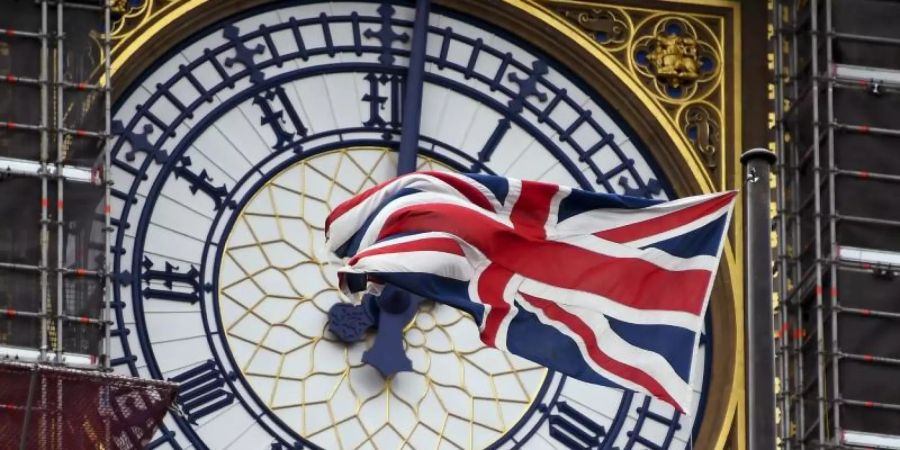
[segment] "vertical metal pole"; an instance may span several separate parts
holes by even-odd
[[[64,332],[63,327],[64,305],[63,290],[63,266],[64,216],[63,207],[64,203],[63,188],[64,181],[63,177],[57,177],[57,234],[56,238],[57,250],[57,255],[55,267],[56,271],[56,334],[57,338],[56,355],[56,363],[62,362]],[[64,69],[65,65],[64,48],[64,40],[65,34],[63,24],[64,5],[62,1],[57,1],[57,44],[56,105],[57,111],[56,124],[57,146],[56,173],[61,175],[64,158],[64,106]]]
[[[805,449],[806,413],[804,398],[806,384],[804,362],[802,355],[803,345],[803,317],[802,302],[798,300],[796,294],[802,286],[800,282],[803,272],[800,254],[803,248],[801,239],[802,227],[799,208],[802,204],[802,199],[805,193],[800,192],[800,175],[801,149],[796,141],[801,135],[797,118],[798,114],[792,114],[792,120],[791,133],[793,137],[789,149],[790,170],[792,181],[791,212],[793,220],[792,227],[793,265],[791,293],[795,295],[794,300],[794,321],[790,338],[793,346],[792,357],[794,361],[796,376],[794,382],[793,399],[797,413],[797,430],[800,450]],[[790,57],[791,99],[794,104],[794,108],[798,108],[801,89],[799,81],[800,62],[799,49],[800,34],[796,27],[800,20],[800,7],[797,0],[792,0],[791,5],[791,52]]]
[[[49,330],[47,313],[49,313],[48,258],[49,236],[48,202],[49,144],[49,106],[48,102],[49,90],[48,11],[47,1],[43,0],[41,4],[41,64],[40,68],[41,126],[41,140],[40,157],[42,173],[41,178],[41,194],[40,205],[41,209],[40,226],[40,247],[41,251],[40,274],[41,303],[40,308],[41,317],[40,322],[41,331],[40,360],[46,362],[48,355],[48,334]]]
[[[785,212],[785,189],[786,177],[785,162],[783,158],[778,167],[778,178],[780,182],[776,184],[776,213],[778,240],[776,265],[778,276],[776,289],[778,293],[778,325],[780,331],[777,343],[776,358],[778,377],[780,381],[780,391],[777,395],[780,412],[780,424],[778,433],[782,440],[781,448],[787,450],[792,447],[790,440],[790,397],[789,381],[790,377],[789,318],[787,296],[787,274],[789,263],[786,250],[787,221],[789,217]],[[784,155],[784,86],[785,70],[783,46],[784,42],[782,16],[782,3],[776,0],[773,5],[771,18],[774,31],[773,51],[775,58],[774,96],[775,130],[774,139],[778,154]]]
[[[746,228],[747,244],[746,252],[747,282],[747,323],[749,448],[755,450],[776,449],[775,408],[775,392],[774,388],[775,372],[774,344],[773,340],[774,322],[772,311],[772,260],[770,239],[771,223],[769,212],[770,194],[770,166],[776,162],[776,155],[767,149],[758,148],[747,151],[740,157],[745,169]]]
[[[826,78],[827,82],[828,145],[828,185],[829,219],[829,242],[830,298],[831,344],[832,384],[832,427],[835,444],[841,435],[840,414],[839,365],[838,323],[838,294],[837,265],[839,257],[836,229],[837,221],[835,176],[836,172],[834,132],[835,119],[834,112],[834,82],[830,76]],[[826,47],[827,67],[830,71],[834,64],[833,51],[833,31],[832,0],[826,0]]]
[[[825,368],[825,341],[823,307],[823,280],[822,213],[821,185],[822,180],[821,141],[821,129],[819,103],[819,64],[819,20],[818,16],[819,0],[810,0],[810,43],[811,61],[809,74],[811,82],[812,119],[814,198],[814,209],[815,283],[816,348],[818,412],[817,425],[820,445],[826,443],[827,403]]]
[[[397,171],[399,175],[415,171],[419,141],[419,136],[423,89],[428,21],[430,6],[430,0],[417,0],[409,67],[406,79],[406,88],[403,103],[401,140],[399,150]]]
[[[111,336],[111,296],[112,290],[110,274],[112,269],[109,262],[111,223],[110,212],[110,197],[111,181],[109,175],[111,160],[110,149],[111,117],[111,78],[110,69],[111,51],[110,44],[111,12],[110,0],[106,0],[104,8],[104,32],[103,36],[104,60],[104,103],[105,125],[103,153],[104,152],[102,175],[101,179],[104,190],[104,214],[103,245],[104,276],[102,280],[104,287],[103,295],[104,303],[103,317],[104,321],[104,342],[102,348],[103,355],[101,363],[104,370],[110,370]]]
[[[28,434],[32,412],[33,397],[37,382],[37,378],[39,371],[39,366],[35,363],[31,369],[31,373],[26,403],[26,407],[20,439],[19,450],[27,450]]]

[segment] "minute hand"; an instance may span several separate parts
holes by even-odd
[[[430,0],[417,0],[411,47],[410,61],[406,81],[406,88],[403,102],[402,127],[398,161],[397,174],[401,175],[415,171],[418,149],[424,78],[426,45]]]

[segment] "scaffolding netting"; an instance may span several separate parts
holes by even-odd
[[[142,449],[150,442],[159,422],[166,413],[176,393],[177,386],[171,383],[122,377],[96,372],[41,365],[10,362],[0,362],[0,449],[66,450],[99,449],[123,450]]]

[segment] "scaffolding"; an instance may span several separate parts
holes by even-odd
[[[176,393],[174,383],[117,376],[109,373],[111,321],[110,236],[111,231],[109,166],[111,90],[110,55],[111,1],[0,0],[0,223],[0,445],[3,449],[132,449],[146,446]]]
[[[900,359],[900,283],[894,279],[900,270],[900,167],[900,113],[900,29],[896,25],[900,3],[883,0],[775,0],[771,3],[774,116],[771,127],[779,161],[773,226],[775,258],[776,363],[780,387],[777,403],[780,410],[779,433],[782,448],[900,448]]]
[[[108,205],[109,186],[105,178],[109,165],[110,89],[109,53],[110,7],[105,1],[89,3],[4,0],[0,29],[0,211],[3,215],[0,227],[0,358],[77,366],[92,369],[108,369],[110,315],[107,253],[110,225]]]

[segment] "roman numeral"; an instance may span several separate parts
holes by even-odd
[[[308,132],[293,104],[282,86],[278,86],[255,96],[252,102],[261,109],[263,115],[260,121],[260,125],[269,126],[275,135],[276,143],[272,148],[276,151],[282,151],[292,144],[297,140],[296,136],[306,137]],[[291,128],[286,128],[289,122]]]
[[[192,423],[233,403],[234,396],[226,386],[227,380],[234,380],[236,376],[232,373],[224,376],[218,369],[214,361],[209,360],[204,363],[168,379],[179,384],[177,400],[188,421]]]
[[[498,121],[498,125],[494,130],[482,149],[478,154],[478,161],[474,163],[471,169],[472,172],[479,172],[484,167],[484,163],[489,162],[492,155],[505,135],[511,129],[511,122],[509,118],[503,118]]]
[[[181,450],[182,447],[179,445],[175,438],[176,433],[170,430],[163,429],[161,436],[154,440],[149,443],[143,450],[152,450],[160,447],[166,444],[177,450]]]
[[[650,178],[644,187],[631,188],[630,183],[630,179],[626,176],[622,176],[619,180],[618,184],[623,190],[625,195],[629,196],[651,198],[655,195],[658,195],[662,190],[662,185],[658,180]]]
[[[194,196],[199,191],[208,195],[214,202],[214,209],[219,210],[223,205],[233,209],[236,205],[235,200],[223,201],[230,193],[224,184],[217,187],[212,184],[213,180],[204,169],[199,173],[189,170],[193,160],[188,156],[184,156],[178,161],[179,165],[173,169],[176,178],[183,178],[191,185],[190,190]]]
[[[142,292],[143,298],[176,301],[194,304],[201,299],[201,288],[199,280],[199,272],[192,264],[189,269],[183,272],[179,271],[179,267],[166,262],[164,270],[154,269],[154,263],[145,256],[142,264],[144,268],[141,278],[147,286]],[[211,285],[207,284],[202,289],[207,292],[211,291]],[[187,287],[190,291],[176,290],[176,287],[181,288]],[[160,282],[164,288],[157,287]]]
[[[366,126],[386,129],[390,126],[393,130],[399,128],[402,115],[402,94],[404,81],[400,75],[392,74],[393,75],[369,73],[363,79],[368,82],[369,92],[363,96],[362,101],[369,103],[369,119],[362,123]],[[382,117],[382,111],[389,107],[390,112],[389,121]],[[389,88],[389,93],[383,93],[382,86]],[[386,131],[383,138],[388,139],[390,134]]]
[[[576,450],[585,450],[598,448],[606,434],[605,428],[574,408],[565,401],[560,401],[554,405],[550,413],[548,422],[549,426],[550,436],[569,449]]]
[[[632,431],[627,432],[628,440],[624,448],[632,448],[635,444],[639,444],[645,448],[653,450],[660,450],[668,448],[672,441],[675,432],[682,427],[679,422],[680,418],[680,413],[676,412],[672,413],[672,417],[667,417],[651,411],[649,407],[651,400],[648,396],[641,406],[636,409],[638,416],[637,420]],[[648,420],[658,425],[651,427],[657,432],[653,435],[659,434],[660,428],[667,430],[663,442],[654,442],[641,434]]]
[[[161,397],[155,397],[151,395],[146,395],[144,392],[125,387],[114,387],[109,390],[108,408],[112,413],[110,417],[114,421],[125,425],[117,428],[121,430],[118,434],[112,437],[113,441],[131,444],[133,448],[139,448],[141,442],[148,437],[143,434],[145,422],[151,417],[155,404],[161,401]]]

